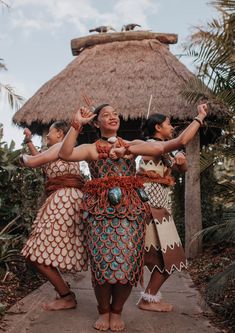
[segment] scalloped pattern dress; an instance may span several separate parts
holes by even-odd
[[[87,270],[88,260],[86,240],[86,232],[83,221],[80,218],[80,210],[83,194],[78,188],[72,187],[63,187],[52,192],[47,198],[43,205],[39,210],[33,224],[30,236],[22,250],[22,254],[33,262],[50,266],[56,267],[61,271],[78,271]],[[47,177],[49,179],[66,175],[80,175],[79,162],[68,162],[59,159],[44,166],[44,170]]]

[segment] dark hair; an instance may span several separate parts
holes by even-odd
[[[161,114],[153,114],[147,119],[146,120],[142,127],[142,132],[144,137],[146,138],[150,138],[154,136],[156,132],[156,127],[155,129],[156,124],[160,125],[165,121],[167,117],[165,115]]]
[[[95,108],[94,113],[95,115],[96,113],[96,116],[95,118],[96,120],[101,110],[105,107],[110,106],[110,104],[104,103],[106,104],[102,104]]]
[[[51,126],[56,129],[59,130],[61,130],[64,134],[65,136],[68,131],[70,127],[65,121],[55,121],[57,122],[53,122]]]

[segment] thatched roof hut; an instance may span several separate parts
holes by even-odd
[[[187,103],[181,94],[182,88],[193,75],[169,50],[168,44],[177,42],[177,35],[171,34],[160,34],[140,31],[136,32],[115,33],[94,35],[72,40],[72,47],[73,53],[78,55],[67,67],[41,87],[24,105],[14,116],[13,121],[19,125],[30,127],[32,131],[41,134],[44,128],[56,120],[71,120],[72,115],[79,105],[84,105],[83,94],[90,96],[95,105],[107,102],[114,106],[125,119],[140,119],[146,117],[150,96],[152,95],[150,113],[160,112],[179,120],[193,119],[196,109]],[[212,110],[217,116],[219,110]],[[136,130],[139,126],[138,120],[135,127]],[[137,132],[132,134],[136,136]]]

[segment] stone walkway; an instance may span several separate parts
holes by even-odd
[[[19,303],[15,305],[9,310],[9,314],[5,316],[5,332],[14,333],[58,333],[62,332],[79,333],[90,333],[99,332],[91,327],[97,316],[96,307],[96,302],[91,285],[89,273],[83,273],[76,276],[66,276],[66,280],[70,282],[73,290],[77,295],[78,305],[77,309],[53,312],[47,312],[41,309],[41,303],[46,300],[55,298],[55,292],[48,282],[27,296]],[[132,333],[136,332],[157,333],[214,333],[220,331],[213,327],[203,315],[202,312],[206,310],[200,295],[194,287],[192,281],[186,272],[180,273],[177,272],[172,275],[162,289],[162,293],[165,300],[172,303],[174,307],[174,311],[170,313],[157,313],[139,310],[135,305],[138,300],[140,291],[140,287],[134,288],[131,295],[126,304],[123,317],[126,323],[126,327],[125,332]],[[148,273],[146,272],[145,282],[148,278]]]

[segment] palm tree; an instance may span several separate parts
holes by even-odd
[[[235,4],[234,0],[216,0],[211,2],[212,5],[216,7],[220,15],[219,19],[214,19],[208,23],[206,27],[196,27],[196,31],[192,35],[188,44],[186,44],[187,50],[187,54],[194,57],[194,61],[197,65],[198,73],[198,80],[191,80],[188,84],[183,93],[189,101],[196,102],[202,97],[209,97],[209,87],[217,99],[228,105],[234,113],[235,107],[235,78],[234,74],[235,70]]]
[[[189,81],[182,92],[189,102],[196,103],[202,98],[211,99],[211,91],[216,100],[226,104],[231,112],[232,117],[230,129],[226,128],[226,135],[222,136],[222,140],[213,147],[213,152],[209,152],[202,153],[201,160],[202,172],[209,167],[213,166],[221,155],[232,158],[235,153],[234,124],[235,98],[235,0],[216,0],[209,2],[216,7],[220,15],[218,19],[214,19],[208,23],[206,27],[197,27],[195,32],[192,35],[189,42],[186,46],[188,50],[187,55],[194,57],[194,61],[197,65],[197,78]],[[235,226],[234,219],[235,215],[234,206],[225,212],[220,224],[211,226],[194,236],[213,234],[213,239],[218,241],[225,240],[235,243]],[[233,262],[224,271],[214,276],[208,286],[208,295],[218,296],[234,279],[235,273],[235,262]],[[235,199],[234,177],[227,176],[218,183],[216,194],[217,198],[222,195],[225,202],[231,197],[233,204]],[[214,236],[218,236],[217,240]]]

